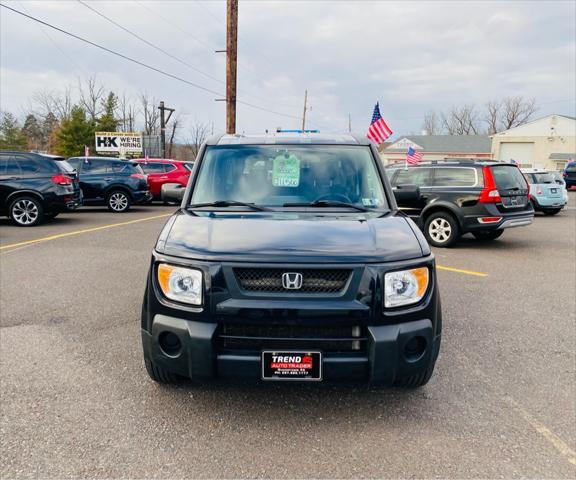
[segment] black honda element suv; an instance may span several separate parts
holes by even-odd
[[[278,134],[261,136],[225,135],[207,142],[201,150],[187,188],[170,192],[182,206],[166,223],[153,251],[143,305],[141,329],[145,364],[151,379],[167,384],[185,377],[198,380],[220,377],[240,377],[273,381],[315,381],[339,379],[416,388],[429,382],[440,348],[442,316],[433,254],[419,228],[399,210],[375,147],[351,136],[326,136],[319,134]]]

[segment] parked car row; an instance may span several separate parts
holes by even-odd
[[[34,153],[2,151],[0,155],[0,214],[7,216],[20,226],[36,226],[45,219],[54,217],[60,213],[74,210],[82,205],[106,205],[110,211],[118,213],[125,212],[134,204],[148,203],[152,200],[160,198],[162,185],[169,183],[186,186],[193,163],[167,159],[140,159],[131,161],[102,157],[74,157],[67,159],[63,157]]]
[[[470,233],[480,240],[493,240],[501,236],[505,229],[530,224],[535,210],[551,216],[559,213],[568,201],[567,186],[576,181],[576,163],[570,163],[563,173],[534,169],[520,170],[516,165],[494,162],[447,161],[443,162],[427,162],[408,168],[393,166],[386,169],[399,206],[423,231],[429,243],[437,247],[450,247],[464,234]],[[12,152],[0,152],[0,214],[8,216],[19,226],[34,226],[63,212],[73,210],[82,205],[103,205],[113,212],[119,213],[127,211],[132,205],[148,203],[154,199],[162,200],[163,187],[186,187],[194,163],[167,159],[139,159],[130,161],[104,157],[76,157],[68,158],[34,153]]]
[[[392,166],[387,169],[398,205],[423,231],[429,243],[437,247],[448,247],[456,243],[463,234],[470,233],[479,240],[488,241],[498,238],[509,228],[528,225],[533,222],[534,211],[541,211],[549,215],[557,214],[567,203],[568,198],[566,189],[557,183],[549,172],[538,170],[522,171],[514,164],[489,161],[480,162],[462,161],[424,163],[407,168]]]

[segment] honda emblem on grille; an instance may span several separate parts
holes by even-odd
[[[296,290],[301,289],[303,281],[303,277],[301,273],[295,272],[287,272],[282,274],[282,284],[285,289]]]

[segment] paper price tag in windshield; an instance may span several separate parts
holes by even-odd
[[[300,178],[300,161],[296,156],[292,155],[287,156],[285,155],[280,155],[275,157],[273,163],[273,168],[272,183],[274,187],[298,187]]]

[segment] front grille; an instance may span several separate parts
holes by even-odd
[[[342,292],[346,286],[351,274],[351,269],[292,269],[288,268],[284,269],[276,268],[234,268],[234,273],[242,290],[249,292],[278,293],[284,292],[314,294],[315,293],[329,293],[334,294]],[[302,283],[301,288],[294,290],[285,289],[282,282],[282,275],[285,273],[298,273],[302,274]]]
[[[231,350],[257,351],[264,350],[318,350],[326,352],[357,352],[366,350],[367,337],[365,329],[358,326],[332,326],[324,327],[285,325],[256,325],[222,324],[218,332],[218,340],[220,349]]]

